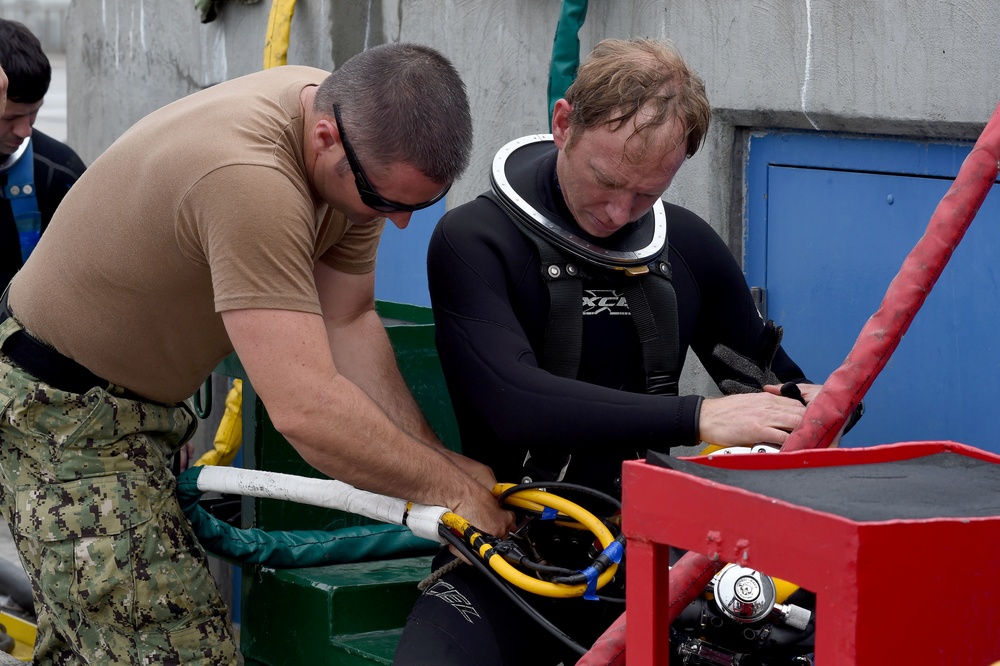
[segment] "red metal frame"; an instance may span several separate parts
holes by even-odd
[[[816,661],[822,664],[990,664],[1000,657],[1000,517],[859,522],[639,461],[624,463],[624,530],[628,540],[628,664],[668,664],[671,574],[668,565],[668,544],[706,556],[711,561],[737,562],[810,589],[817,594]],[[777,455],[721,456],[688,459],[704,464],[737,469],[778,469],[887,462],[948,451],[1000,464],[1000,456],[952,442],[918,442],[863,449],[824,449]]]

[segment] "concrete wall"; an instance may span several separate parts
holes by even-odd
[[[584,51],[604,36],[646,36],[672,39],[706,83],[717,117],[706,148],[683,169],[669,197],[698,211],[729,238],[732,213],[734,151],[739,149],[738,129],[777,127],[920,136],[974,138],[1000,97],[1000,41],[996,37],[1000,6],[995,0],[718,0],[634,0],[630,2],[592,2],[581,36]],[[552,39],[561,3],[557,0],[299,0],[293,22],[289,62],[329,68],[367,46],[398,39],[434,44],[455,61],[469,86],[476,126],[474,167],[449,198],[451,203],[462,202],[481,188],[483,170],[494,150],[512,136],[546,129],[546,86]],[[170,101],[214,83],[260,69],[269,2],[248,5],[229,0],[214,23],[202,24],[191,0],[73,0],[68,21],[70,141],[90,161],[138,118]]]
[[[641,0],[619,2],[593,0],[581,36],[584,52],[603,37],[642,36],[671,39],[705,80],[716,114],[704,149],[682,169],[667,197],[701,214],[742,257],[743,219],[742,149],[747,131],[772,128],[975,139],[1000,97],[999,4],[994,0]],[[560,0],[299,0],[294,17],[288,62],[329,68],[369,45],[400,40],[433,44],[456,62],[469,88],[477,134],[471,170],[450,192],[449,205],[459,204],[483,190],[487,165],[496,149],[512,137],[548,130],[546,87],[553,35],[561,5]],[[230,0],[214,23],[202,25],[191,0],[73,0],[68,24],[69,140],[89,162],[139,117],[187,93],[260,68],[270,1],[247,5]]]

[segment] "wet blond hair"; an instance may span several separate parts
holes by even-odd
[[[692,157],[702,144],[710,122],[711,110],[702,79],[689,69],[678,51],[666,43],[648,39],[606,39],[598,43],[579,69],[575,81],[566,92],[565,98],[572,106],[569,116],[570,129],[588,130],[607,124],[614,131],[636,117],[636,129],[627,141],[637,136],[647,136],[648,132],[676,119],[683,123],[687,142],[685,155]],[[567,149],[575,142],[581,132],[571,132]],[[640,111],[644,113],[641,119],[637,118]]]

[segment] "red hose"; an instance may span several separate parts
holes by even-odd
[[[693,552],[687,552],[670,568],[669,587],[669,595],[670,601],[667,614],[667,625],[672,624],[683,610],[699,596],[724,563]],[[626,650],[626,613],[624,613],[602,634],[586,654],[577,662],[577,666],[624,666]]]
[[[954,182],[932,215],[925,233],[905,260],[899,272],[890,285],[877,312],[868,321],[841,367],[831,374],[820,391],[807,408],[803,423],[793,431],[782,447],[782,452],[828,447],[886,364],[933,287],[996,179],[1000,168],[1000,106],[999,104],[971,152],[964,162]],[[700,554],[688,552],[671,569],[669,580],[670,603],[668,613],[668,624],[672,624],[682,609],[695,600],[721,565]],[[626,616],[624,612],[579,662],[578,666],[619,666],[625,663]]]
[[[577,662],[577,666],[625,666],[626,616],[624,612],[619,617],[599,638],[583,657]]]

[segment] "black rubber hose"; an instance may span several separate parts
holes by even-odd
[[[516,605],[569,648],[582,656],[587,652],[587,648],[583,647],[562,631],[530,605],[519,595],[486,564],[479,558],[478,554],[473,552],[466,542],[456,535],[446,525],[439,525],[439,534],[467,558],[473,566],[483,573]]]

